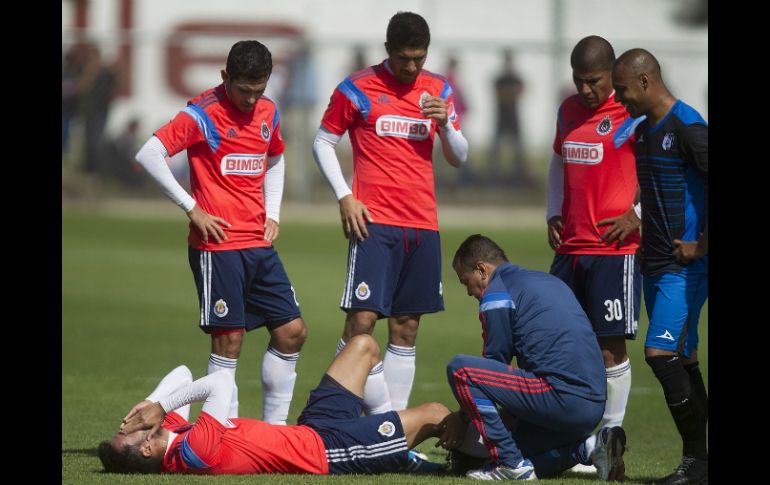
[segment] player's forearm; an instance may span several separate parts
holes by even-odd
[[[546,221],[550,220],[551,218],[562,214],[564,178],[564,166],[562,157],[554,153],[550,161],[547,188],[547,206]]]
[[[185,366],[181,365],[170,372],[163,378],[155,389],[145,400],[157,402],[185,386],[193,382],[192,375],[189,369]],[[188,419],[190,405],[185,405],[176,409],[176,412],[185,419]]]
[[[339,161],[336,155],[335,148],[341,137],[330,132],[322,127],[320,127],[314,140],[312,151],[314,158],[322,173],[333,190],[338,201],[348,195],[352,194],[352,190],[348,186],[344,178]]]
[[[198,379],[176,391],[170,395],[158,401],[162,408],[167,413],[193,402],[205,401],[201,409],[223,424],[227,422],[229,408],[234,385],[234,376],[224,369]]]
[[[140,164],[162,189],[166,196],[186,212],[189,212],[195,205],[195,201],[184,189],[174,177],[165,160],[168,153],[165,147],[157,137],[153,136],[145,143],[136,155],[136,161]]]
[[[453,166],[458,167],[467,160],[468,152],[468,142],[463,135],[461,131],[455,129],[451,122],[448,122],[446,126],[441,128],[439,134],[441,141],[442,151],[446,160]]]
[[[285,171],[284,155],[280,155],[268,158],[267,163],[267,169],[264,184],[264,198],[265,202],[266,216],[277,222],[279,222],[281,204],[284,187]]]
[[[185,365],[181,365],[172,370],[163,378],[152,392],[147,396],[146,400],[157,402],[183,387],[193,382],[192,375],[189,369]]]

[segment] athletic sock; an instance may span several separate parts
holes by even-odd
[[[665,398],[683,442],[683,455],[690,456],[700,459],[707,459],[707,452],[705,423],[701,418],[698,406],[692,398],[692,390],[690,382],[690,376],[685,369],[678,356],[664,355],[660,356],[648,357],[646,359],[663,388]]]
[[[416,352],[415,347],[405,347],[388,344],[385,356],[383,361],[384,371],[384,376],[388,389],[393,410],[402,410],[407,408],[409,398],[413,384],[415,372],[415,358]]]
[[[209,359],[207,371],[207,375],[211,374],[220,370],[225,370],[232,374],[233,378],[235,376],[238,359],[232,359],[211,353]],[[238,388],[233,379],[233,391],[227,418],[233,418],[238,417],[238,410],[239,406],[238,395]]]
[[[631,386],[632,379],[630,359],[614,367],[606,368],[607,384],[607,399],[603,416],[600,423],[599,428],[608,427],[622,426]]]
[[[297,361],[300,353],[284,354],[269,345],[262,360],[262,375],[263,421],[273,424],[286,424],[297,375],[295,371]]]

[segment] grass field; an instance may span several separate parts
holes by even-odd
[[[180,364],[187,364],[196,378],[205,374],[209,352],[209,339],[196,327],[199,313],[193,281],[187,261],[185,219],[160,217],[136,218],[85,209],[64,208],[62,218],[62,484],[128,483],[313,484],[329,483],[396,484],[471,483],[463,477],[425,477],[390,474],[377,477],[279,476],[220,476],[216,477],[164,476],[140,477],[104,474],[94,450],[99,441],[112,436],[129,406],[144,398],[167,371]],[[435,400],[457,409],[445,378],[445,365],[455,353],[479,354],[482,340],[476,300],[468,297],[448,264],[456,248],[470,233],[480,232],[493,238],[505,249],[512,262],[547,272],[552,256],[542,228],[522,229],[474,226],[470,220],[466,228],[454,227],[442,230],[443,276],[446,311],[423,318],[417,345],[417,368],[411,404]],[[297,293],[309,334],[297,366],[298,377],[289,421],[296,420],[311,389],[315,386],[332,357],[342,329],[343,313],[337,308],[344,279],[347,246],[337,225],[298,223],[284,216],[277,248]],[[633,367],[633,384],[625,422],[630,449],[626,456],[626,474],[632,482],[668,474],[679,462],[681,451],[676,429],[663,401],[662,391],[643,359],[642,346],[648,322],[643,308],[638,340],[628,343]],[[259,381],[261,358],[268,340],[264,329],[247,334],[237,371],[241,416],[258,417],[262,414]],[[701,314],[701,369],[708,382],[708,307]],[[580,484],[596,481],[572,474],[547,483]],[[436,460],[443,460],[445,454],[428,441],[419,448]],[[382,345],[386,340],[386,325],[380,322],[374,334]],[[193,407],[192,417],[201,406]]]

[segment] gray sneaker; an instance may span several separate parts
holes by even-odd
[[[479,480],[533,480],[537,479],[535,474],[534,467],[530,460],[524,458],[515,469],[505,465],[492,463],[485,465],[482,469],[471,470],[466,473],[467,477]]]
[[[625,469],[623,457],[626,447],[626,436],[624,431],[620,426],[614,427],[605,427],[599,430],[597,434],[596,444],[595,448],[591,454],[591,459],[597,470],[597,475],[600,480],[606,481],[610,480],[615,481],[622,481],[625,477],[624,475]]]

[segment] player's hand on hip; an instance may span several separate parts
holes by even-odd
[[[367,222],[371,223],[374,222],[369,213],[368,208],[351,194],[344,197],[339,201],[342,226],[346,238],[352,241],[354,237],[361,241],[365,239],[369,235],[366,225]]]
[[[551,248],[555,251],[561,244],[561,233],[564,227],[563,220],[562,216],[555,216],[548,220],[547,225],[548,241]]]
[[[151,429],[150,437],[152,436],[162,424],[166,414],[161,405],[156,402],[150,402],[149,404],[142,407],[136,412],[121,423],[120,432],[125,434],[129,434],[138,430]]]
[[[279,224],[274,220],[270,218],[266,218],[266,221],[264,225],[264,239],[267,241],[272,242],[278,238],[279,232]]]
[[[674,248],[672,252],[674,259],[681,264],[685,265],[703,256],[703,254],[699,254],[698,247],[698,241],[685,241],[677,239],[673,239]]]
[[[211,235],[216,242],[220,243],[227,240],[223,227],[230,228],[231,224],[222,218],[206,213],[197,203],[191,211],[187,213],[188,217],[199,232],[204,243],[208,243],[209,235]]]
[[[597,222],[598,227],[609,225],[612,226],[603,233],[599,241],[606,242],[611,242],[617,240],[619,246],[623,243],[626,237],[640,226],[640,219],[637,217],[633,208],[618,216],[604,219]]]
[[[434,119],[440,127],[447,126],[448,118],[447,106],[445,102],[442,98],[433,96],[426,96],[424,99],[421,111],[426,118]]]

